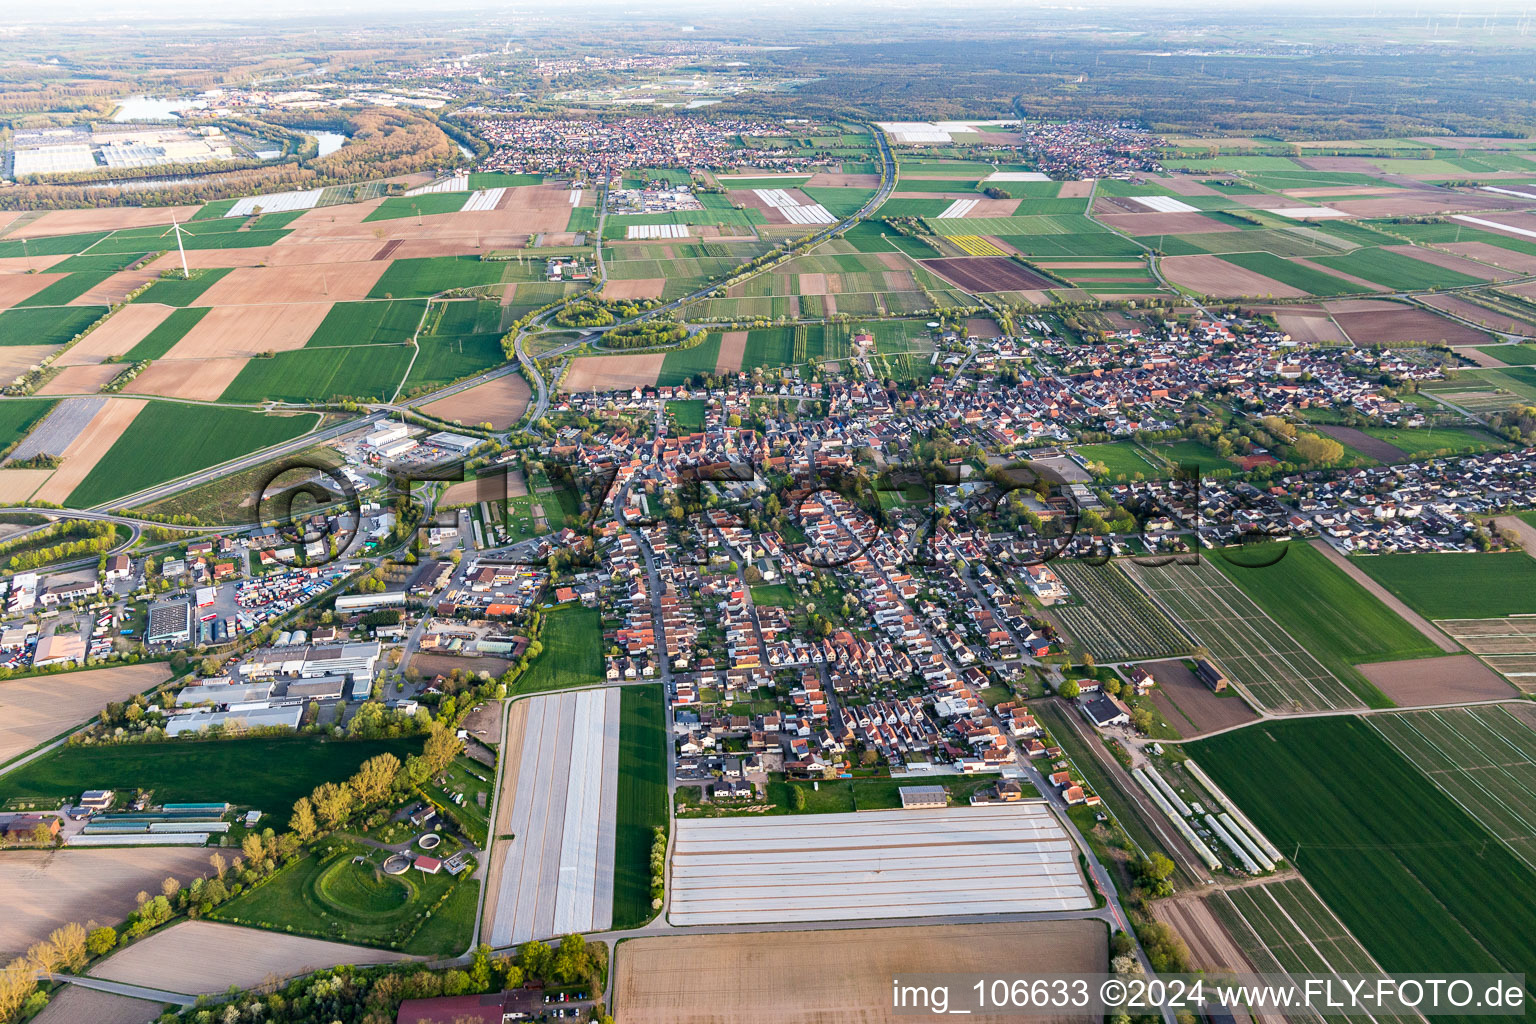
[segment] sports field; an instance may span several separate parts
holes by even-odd
[[[165,481],[215,465],[255,450],[288,440],[310,430],[320,418],[312,412],[279,416],[243,409],[151,401],[141,410],[85,478],[69,495],[70,506],[88,507],[113,500]],[[155,452],[155,458],[144,458],[145,452]]]
[[[1339,918],[1387,971],[1508,971],[1531,974],[1536,967],[1536,902],[1514,896],[1536,890],[1536,874],[1465,812],[1363,720],[1342,716],[1259,724],[1187,745],[1191,754],[1299,869]]]
[[[1060,559],[1052,565],[1079,604],[1054,606],[1051,612],[1063,625],[1075,641],[1100,661],[1114,662],[1177,656],[1189,652],[1191,644],[1172,622],[1127,580],[1118,563],[1096,566],[1070,559]]]
[[[1499,839],[1526,864],[1536,869],[1536,734],[1529,709],[1495,705],[1373,716],[1367,721],[1446,794]]]
[[[1361,557],[1355,560],[1362,570],[1414,609],[1430,619],[1479,618],[1536,613],[1536,559],[1522,551],[1484,553],[1407,553]],[[1446,586],[1449,580],[1455,580],[1455,586]]]
[[[1222,669],[1263,707],[1283,712],[1358,707],[1362,702],[1299,642],[1284,630],[1205,557],[1195,564],[1176,564],[1159,567],[1125,563],[1126,572],[1202,642]],[[1279,566],[1249,572],[1278,572]]]

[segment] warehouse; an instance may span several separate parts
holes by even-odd
[[[184,601],[157,604],[151,608],[149,613],[146,640],[152,646],[178,646],[188,643],[190,639],[192,618],[191,605]]]
[[[1077,849],[1045,802],[1026,801],[977,807],[748,818],[679,819],[672,865],[672,897],[668,920],[675,925],[725,924],[741,921],[792,922],[1088,910],[1094,905],[1078,868]]]

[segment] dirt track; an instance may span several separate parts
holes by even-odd
[[[1312,546],[1318,550],[1334,564],[1441,649],[1449,653],[1459,653],[1463,650],[1457,643],[1383,587],[1352,562],[1325,541],[1318,539],[1311,542]]]
[[[182,922],[122,950],[87,972],[94,977],[193,995],[223,991],[232,985],[242,988],[254,987],[271,977],[283,978],[341,964],[362,965],[397,962],[411,958],[399,953],[199,920]]]
[[[1105,926],[1092,920],[953,926],[904,927],[834,931],[680,935],[627,941],[616,949],[615,1011],[618,1024],[854,1024],[911,1021],[892,1009],[892,979],[908,972],[1016,972],[1023,968],[1046,973],[1097,972],[1107,968]],[[1018,1016],[971,1014],[967,1021],[1018,1022]]]

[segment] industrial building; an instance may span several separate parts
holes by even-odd
[[[184,600],[153,605],[149,611],[146,640],[150,646],[178,646],[190,642],[192,622],[192,606]]]

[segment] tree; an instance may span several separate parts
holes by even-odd
[[[86,964],[88,957],[88,936],[85,927],[80,924],[72,922],[56,928],[49,936],[48,940],[55,950],[60,964],[72,972],[78,971]]]
[[[31,966],[23,959],[18,959],[0,971],[0,1020],[11,1020],[20,1010],[37,987],[35,974]]]
[[[1152,713],[1143,706],[1132,709],[1130,717],[1132,726],[1139,732],[1145,734],[1149,733],[1154,723]]]
[[[1115,679],[1103,680],[1101,685],[1103,692],[1112,697],[1119,696],[1121,689],[1121,685],[1119,681]]]
[[[179,892],[181,888],[181,883],[175,877],[169,876],[161,882],[161,893],[168,899],[174,898]]]
[[[357,797],[358,803],[364,806],[375,804],[385,799],[389,794],[401,767],[399,760],[393,754],[385,753],[371,758],[363,763],[352,778],[350,783]]]
[[[806,798],[802,787],[791,785],[789,789],[789,806],[791,811],[796,813],[804,811],[806,803]]]
[[[301,797],[294,805],[293,814],[290,820],[290,827],[297,836],[301,842],[308,842],[316,835],[318,828],[313,807],[308,797]]]
[[[425,744],[422,755],[431,776],[444,772],[462,750],[463,745],[454,732],[439,722],[434,722]]]
[[[1297,436],[1294,446],[1296,452],[1305,462],[1323,465],[1328,465],[1339,461],[1343,455],[1343,446],[1337,441],[1315,434],[1303,433]]]
[[[222,878],[227,867],[227,861],[219,852],[213,852],[209,858],[209,862],[213,869],[215,878]]]
[[[1069,679],[1062,682],[1058,689],[1059,695],[1069,700],[1075,699],[1080,695],[1081,689],[1079,684],[1074,680]]]
[[[87,951],[94,956],[100,956],[116,947],[118,940],[118,934],[115,928],[108,926],[99,926],[90,930],[87,936]]]
[[[534,978],[543,978],[547,976],[553,959],[553,953],[547,945],[536,940],[522,944],[517,953],[517,962],[527,976]]]
[[[352,813],[354,801],[353,791],[350,787],[327,782],[320,785],[313,791],[311,798],[316,816],[323,827],[330,831],[342,825]]]
[[[585,939],[580,934],[568,934],[562,939],[554,958],[552,969],[556,979],[569,984],[585,979],[590,975],[592,967],[590,956]]]

